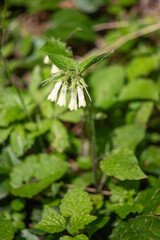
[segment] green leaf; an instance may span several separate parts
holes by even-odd
[[[74,123],[77,123],[81,121],[84,114],[84,111],[81,109],[76,110],[78,111],[71,111],[63,112],[63,113],[59,115],[59,119],[63,121]]]
[[[134,59],[128,64],[127,69],[128,78],[131,80],[133,80],[138,77],[142,76],[146,76],[152,71],[157,69],[159,65],[159,56],[157,55],[152,55],[154,56],[141,57]]]
[[[156,188],[151,188],[138,193],[136,200],[137,205],[138,204],[142,204],[143,206],[143,213],[145,214],[149,214],[154,212],[154,210],[155,212],[158,206],[159,208],[160,204],[160,188],[159,186]]]
[[[89,13],[92,13],[99,9],[99,7],[103,4],[103,0],[74,0],[74,1],[82,11]]]
[[[7,180],[2,181],[0,185],[0,199],[2,199],[6,197],[9,193],[10,192],[10,188],[9,179],[5,179]]]
[[[23,229],[21,232],[22,237],[27,240],[39,240],[39,238],[31,233],[30,233],[28,229]]]
[[[93,102],[97,108],[98,107],[105,109],[108,108],[113,105],[116,101],[116,95],[120,90],[122,86],[125,79],[125,70],[122,66],[118,65],[114,65],[116,66],[113,66],[105,68],[101,68],[97,70],[94,71],[89,81],[89,86],[91,86],[92,96]]]
[[[134,100],[138,99],[142,100],[146,100],[145,99],[157,101],[159,99],[159,95],[158,88],[154,82],[150,80],[138,79],[140,80],[133,81],[126,85],[122,90],[120,94],[120,95],[119,99],[123,101]]]
[[[113,54],[113,50],[111,51],[110,51],[106,53],[96,56],[90,58],[82,62],[79,66],[79,68],[78,68],[80,73],[82,73],[88,69],[88,68],[102,60],[106,59],[107,58],[111,55]]]
[[[83,227],[96,219],[96,217],[94,216],[89,215],[93,207],[92,208],[92,203],[88,194],[88,193],[83,190],[83,189],[76,187],[68,192],[64,197],[61,202],[60,209],[60,211],[64,217],[70,217],[70,222],[71,226],[68,227],[68,231],[73,234],[79,230],[85,228]]]
[[[89,240],[89,239],[86,235],[82,234],[78,235],[76,237],[64,236],[59,239],[60,240]]]
[[[9,220],[4,216],[1,214],[0,217],[0,240],[12,240],[14,238],[14,234],[12,225],[10,221],[11,220]]]
[[[125,125],[124,125],[115,129],[113,133],[113,144],[115,148],[126,148],[130,149],[134,151],[139,143],[142,141],[145,135],[145,127],[137,125],[129,124]]]
[[[154,102],[145,101],[147,102],[141,103],[141,105],[136,114],[134,121],[137,124],[142,125],[146,125],[149,119],[153,109],[154,104],[152,103]]]
[[[17,125],[12,132],[10,138],[10,145],[12,150],[16,155],[17,156],[21,156],[33,145],[34,141],[33,139],[29,137],[29,136],[25,131],[22,125]]]
[[[51,37],[53,36],[57,39],[65,40],[66,39],[71,36],[74,38],[79,39],[85,41],[94,41],[96,37],[96,35],[92,28],[92,23],[90,19],[85,15],[78,11],[71,8],[66,8],[68,9],[63,9],[55,13],[52,18],[52,25],[53,23],[51,30],[49,30],[47,31],[47,35]],[[80,31],[76,31],[77,29],[81,29]]]
[[[51,144],[51,146],[55,148],[58,152],[62,152],[66,150],[69,146],[69,138],[67,130],[63,124],[59,121],[55,119],[56,120],[52,120],[51,132],[49,133],[48,138]]]
[[[4,129],[0,129],[0,144],[2,144],[8,137],[12,129],[12,127]]]
[[[55,212],[55,213],[51,215],[46,217],[40,222],[33,227],[43,230],[48,233],[52,233],[50,234],[61,232],[65,230],[66,226],[66,221],[64,217],[59,214]]]
[[[145,150],[144,150],[140,158],[140,161],[142,169],[146,172],[158,175],[160,174],[160,151],[159,147],[155,146],[150,146]]]
[[[78,62],[77,62],[72,58],[67,57],[59,54],[52,54],[54,55],[49,55],[49,57],[52,62],[53,63],[60,69],[65,69],[63,68],[69,67],[75,69],[77,69],[79,65]]]
[[[110,217],[101,215],[99,216],[98,216],[96,220],[90,223],[87,227],[87,231],[90,238],[91,238],[92,235],[100,229],[101,229],[109,222],[109,218]]]
[[[66,44],[57,40],[52,40],[54,41],[47,41],[40,50],[42,52],[46,53],[48,55],[57,54],[66,56],[70,56],[72,53],[71,51],[67,51],[66,46]]]
[[[115,227],[112,233],[109,238],[109,239],[114,240],[131,240],[135,239],[140,240],[152,240],[150,239],[159,240],[160,238],[160,229],[159,227],[160,223],[160,219],[157,217],[149,215],[144,215],[133,218],[126,222],[122,222]]]
[[[121,180],[136,180],[143,179],[147,177],[142,171],[140,168],[139,168],[137,159],[131,150],[127,149],[114,149],[108,156],[108,157],[101,161],[101,168],[107,175],[116,177],[117,178]]]
[[[30,198],[32,197],[41,191],[53,182],[61,178],[67,170],[68,168],[68,163],[64,162],[60,156],[58,158],[56,155],[50,154],[52,155],[44,154],[41,154],[37,155],[32,155],[28,157],[22,162],[13,168],[13,169],[10,176],[11,176],[11,181],[12,193],[15,195],[22,197],[26,197]]]

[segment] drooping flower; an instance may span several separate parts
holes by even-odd
[[[62,89],[61,87],[61,91],[57,104],[60,106],[65,106],[66,104],[66,96],[67,88],[66,84],[63,84]]]
[[[53,102],[57,100],[57,95],[60,88],[62,84],[62,81],[58,81],[55,85],[54,89],[52,91],[48,97],[47,99],[52,101]]]
[[[68,106],[71,111],[73,110],[77,110],[77,94],[76,93],[72,91],[71,96],[71,97],[70,101],[69,106]]]
[[[86,105],[86,103],[84,95],[83,88],[79,86],[77,87],[78,97],[79,103],[79,107],[82,107],[80,106],[85,107]]]
[[[51,62],[51,61],[48,56],[47,54],[44,58],[43,62],[45,63],[43,64],[50,64]]]
[[[52,64],[51,70],[51,74],[54,74],[59,72],[60,71],[58,67],[54,64]]]

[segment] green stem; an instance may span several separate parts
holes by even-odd
[[[90,154],[92,162],[92,168],[94,180],[96,190],[98,191],[98,183],[97,168],[97,164],[96,149],[96,145],[95,128],[94,119],[93,108],[91,103],[89,103],[88,106],[88,116],[89,132],[90,148]]]

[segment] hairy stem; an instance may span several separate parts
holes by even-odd
[[[97,168],[97,164],[96,149],[96,145],[95,128],[94,119],[93,108],[91,103],[89,103],[88,108],[88,122],[89,132],[90,148],[90,154],[92,162],[92,168],[94,180],[95,187],[98,192],[98,183]]]

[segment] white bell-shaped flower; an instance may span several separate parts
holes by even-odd
[[[63,84],[62,89],[61,87],[61,91],[57,104],[60,106],[65,106],[66,104],[66,96],[67,88],[66,84]]]
[[[60,71],[58,67],[54,64],[52,64],[51,69],[51,74],[54,74],[59,72]]]
[[[74,92],[71,93],[71,97],[70,101],[69,106],[68,106],[71,111],[73,110],[77,110],[77,94]]]
[[[43,62],[45,63],[43,64],[50,64],[51,62],[51,61],[48,56],[47,54],[44,58]]]
[[[57,95],[60,88],[62,84],[62,81],[58,81],[55,85],[54,89],[52,91],[48,97],[47,99],[52,101],[53,102],[57,100]]]
[[[86,103],[84,95],[83,88],[79,86],[77,87],[78,97],[79,103],[79,107],[82,107],[80,106],[85,107],[86,105]]]

